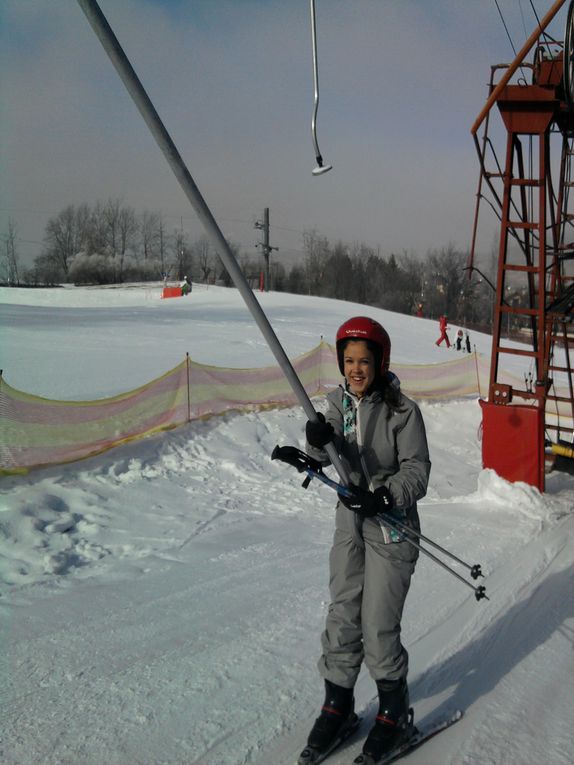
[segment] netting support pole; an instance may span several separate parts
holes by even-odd
[[[77,0],[80,6],[116,70],[200,220],[213,247],[220,257],[296,396],[308,419],[316,420],[317,416],[312,403],[267,318],[259,304],[225,238],[165,127],[111,28],[95,0]],[[348,484],[349,480],[345,469],[333,444],[328,444],[326,450],[343,483]]]
[[[190,353],[186,352],[186,368],[187,390],[187,404],[188,418],[188,422],[191,422],[191,408],[190,393],[191,395],[190,386],[190,359],[189,354]]]

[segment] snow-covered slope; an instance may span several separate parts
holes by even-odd
[[[303,491],[299,474],[269,459],[275,443],[303,445],[304,414],[297,408],[256,413],[230,414],[135,443],[83,462],[0,480],[0,609],[3,670],[0,697],[0,761],[9,765],[292,765],[322,700],[322,686],[315,668],[328,597],[327,559],[332,532],[334,496],[323,484]],[[574,623],[574,481],[564,475],[550,474],[545,496],[524,485],[510,485],[480,467],[479,408],[475,400],[422,404],[433,464],[429,493],[419,507],[425,533],[470,563],[482,563],[490,601],[476,601],[471,591],[423,556],[419,562],[405,611],[404,636],[411,658],[411,699],[422,722],[458,706],[466,711],[462,721],[404,761],[422,764],[566,765],[574,748],[570,709]],[[117,393],[144,383],[180,361],[186,350],[200,362],[241,367],[269,364],[272,359],[235,290],[195,289],[190,299],[159,302],[157,289],[0,291],[0,317],[5,328],[0,362],[7,380],[16,387],[50,397],[85,399]],[[365,309],[352,304],[269,293],[260,299],[290,356],[310,349],[322,334],[329,340],[339,322]],[[416,363],[445,360],[455,353],[435,348],[435,323],[369,309],[390,330],[396,361]],[[374,684],[364,672],[356,690],[365,732],[373,715]],[[336,765],[347,765],[360,748],[360,734],[330,760]],[[476,334],[472,340],[486,354],[490,339]]]

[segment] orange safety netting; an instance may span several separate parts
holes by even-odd
[[[199,364],[187,359],[162,376],[137,389],[111,398],[82,402],[49,400],[14,389],[0,377],[0,473],[6,474],[24,472],[33,467],[69,462],[97,454],[120,444],[180,425],[191,420],[228,411],[275,405],[294,405],[297,400],[279,366],[251,369],[220,368]],[[394,365],[393,370],[399,378],[405,393],[416,398],[440,398],[479,394],[481,385],[485,391],[487,369],[477,354],[465,354],[455,360],[436,365]],[[333,347],[322,341],[317,347],[293,361],[293,366],[310,398],[338,385],[341,380]]]

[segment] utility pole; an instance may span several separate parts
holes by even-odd
[[[263,242],[260,242],[255,245],[257,247],[261,246],[265,262],[265,291],[268,292],[270,287],[270,272],[269,263],[270,255],[272,250],[278,250],[278,247],[272,247],[269,243],[269,208],[264,208],[263,222],[259,221],[255,221],[254,228],[263,230]]]

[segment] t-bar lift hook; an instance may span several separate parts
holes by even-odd
[[[310,0],[311,22],[313,60],[314,88],[314,104],[311,127],[312,127],[312,138],[316,156],[317,166],[312,170],[313,175],[320,175],[325,173],[332,169],[332,165],[325,165],[319,149],[316,132],[316,124],[319,99],[318,71],[317,56],[316,22],[315,7],[315,0]]]

